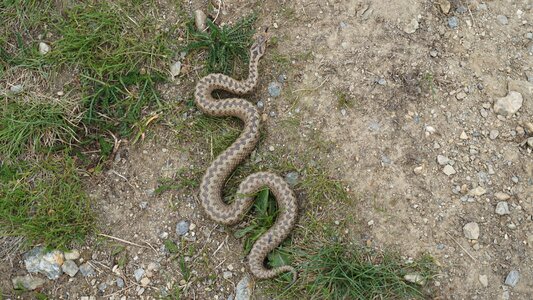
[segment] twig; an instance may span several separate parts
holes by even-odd
[[[148,242],[143,240],[143,242],[149,246],[155,253],[158,253],[156,249],[149,243]]]
[[[447,231],[445,231],[450,237],[464,252],[473,260],[477,262],[477,260],[462,246],[459,242],[455,240],[451,234]]]
[[[219,3],[217,13],[213,21],[213,23],[217,23],[216,22],[219,16],[220,12],[222,8],[222,6],[223,0],[218,0],[218,5]],[[204,30],[204,31],[207,30],[207,26]]]
[[[136,246],[142,248],[149,249],[149,247],[134,243],[120,238],[108,235],[101,233],[97,234],[101,236],[102,236],[119,241],[130,245]]]
[[[318,89],[324,85],[324,83],[330,78],[325,78],[323,82],[322,80],[322,83],[316,87],[312,88],[305,89],[307,88],[295,90],[292,92],[293,94],[297,92],[306,91],[314,91]]]
[[[104,298],[108,298],[117,294],[121,293],[130,289],[136,285],[131,285],[125,288],[114,292],[110,294],[104,295]]]

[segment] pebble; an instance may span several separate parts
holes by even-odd
[[[499,131],[497,130],[491,130],[489,134],[489,138],[492,140],[496,139],[499,135]]]
[[[180,236],[184,236],[189,231],[189,227],[190,225],[188,221],[184,220],[183,220],[179,222],[178,222],[176,226],[176,233]]]
[[[438,56],[438,51],[434,50],[431,50],[429,53],[431,57],[435,57],[434,58]]]
[[[14,289],[19,290],[19,289],[30,290],[34,290],[44,285],[45,281],[45,280],[39,277],[26,274],[28,275],[22,276],[17,276],[13,278],[12,277],[12,282]]]
[[[88,263],[85,263],[81,265],[80,264],[79,269],[80,273],[85,277],[91,276],[95,275],[95,272],[93,267]]]
[[[460,133],[460,139],[463,140],[467,140],[468,138],[468,136],[465,131],[462,131],[461,135]]]
[[[268,148],[270,152],[276,151],[275,150],[274,146],[270,145],[272,146],[268,146],[270,147]]]
[[[268,92],[271,97],[276,97],[280,96],[281,92],[281,88],[282,88],[280,83],[276,82],[271,82],[268,87]]]
[[[379,78],[376,82],[380,85],[386,85],[386,80],[383,78]]]
[[[18,85],[14,85],[10,87],[10,91],[14,94],[16,95],[19,94],[23,92],[23,85],[19,84]]]
[[[437,155],[437,160],[438,164],[443,166],[448,164],[450,161],[451,160],[447,157],[442,155]]]
[[[413,171],[416,175],[419,175],[423,173],[423,166],[418,166],[414,168]]]
[[[49,252],[46,252],[44,247],[35,247],[24,255],[24,260],[25,266],[27,271],[31,273],[40,273],[47,276],[48,278],[53,280],[59,278],[62,273],[61,266],[64,261],[64,256],[62,252],[58,250],[54,250]]]
[[[506,215],[510,214],[509,207],[508,208],[508,203],[504,201],[500,201],[502,202],[498,202],[496,206],[495,213],[499,215]]]
[[[510,199],[510,195],[506,194],[508,193],[501,192],[497,192],[493,195],[499,200],[503,200],[502,201]]]
[[[476,240],[479,238],[480,228],[479,230],[479,225],[475,222],[470,222],[466,224],[465,224],[463,228],[463,233],[466,238],[472,240]]]
[[[223,278],[225,279],[229,279],[233,277],[233,273],[229,271],[224,271],[223,274]]]
[[[71,277],[74,277],[77,273],[79,270],[78,266],[76,264],[73,260],[67,260],[63,263],[62,267],[62,271],[67,274]]]
[[[488,117],[488,113],[486,109],[482,108],[481,107],[480,112],[481,116],[485,118]]]
[[[41,55],[45,55],[51,51],[49,50],[51,50],[49,45],[43,42],[40,42],[39,45],[39,51]]]
[[[179,75],[181,71],[181,67],[182,65],[180,61],[175,61],[170,67],[170,73],[172,77],[173,78]]]
[[[146,277],[144,279],[143,277],[140,281],[141,285],[144,287],[148,286],[150,282],[150,279]]]
[[[509,286],[514,287],[518,284],[520,275],[518,270],[513,270],[511,271],[510,271],[505,280],[505,284]]]
[[[248,275],[245,275],[238,283],[235,289],[235,300],[249,300],[252,294],[252,286],[250,278]]]
[[[479,275],[479,281],[484,288],[488,287],[488,276],[486,275]]]
[[[137,282],[139,282],[142,278],[143,277],[145,272],[143,268],[139,268],[134,271],[134,277]]]
[[[486,193],[486,190],[482,187],[479,186],[473,189],[468,192],[468,195],[473,196],[480,196]]]
[[[444,174],[448,175],[446,176],[452,176],[450,175],[456,174],[456,173],[455,169],[451,166],[450,165],[446,165],[443,169]]]
[[[458,21],[457,17],[453,16],[448,19],[448,25],[451,29],[455,29],[457,28],[459,24],[458,25]]]
[[[80,256],[80,254],[78,250],[74,249],[75,250],[68,251],[64,253],[64,256],[65,260],[75,260],[79,258]]]
[[[457,100],[462,100],[467,97],[466,93],[461,91],[462,92],[457,93],[455,97],[456,97]]]
[[[409,34],[415,33],[418,28],[419,28],[419,24],[416,18],[414,18],[404,27],[404,31]]]
[[[531,137],[527,139],[527,143],[529,147],[533,149],[533,137]]]
[[[123,288],[125,284],[124,280],[120,277],[117,277],[116,280],[116,284],[118,288]]]
[[[425,285],[426,283],[426,281],[423,276],[422,276],[418,274],[406,274],[404,277],[405,280],[419,285]]]
[[[207,17],[205,13],[201,10],[196,10],[194,13],[195,25],[199,32],[200,31],[204,31],[206,28],[206,23]]]
[[[98,285],[98,290],[102,292],[102,293],[105,292],[106,288],[107,290],[107,284],[103,282]]]
[[[260,101],[257,102],[257,106],[260,110],[261,109],[264,107],[264,102],[260,100]]]
[[[451,3],[447,0],[441,0],[437,3],[439,3],[439,6],[442,12],[442,13],[447,14],[449,13],[451,7]]]
[[[519,93],[514,91],[510,91],[506,97],[500,98],[495,102],[493,107],[495,112],[500,115],[509,116],[515,114],[522,107],[523,99],[522,95]]]
[[[292,172],[290,172],[285,175],[285,181],[290,185],[288,186],[294,187],[298,182],[299,177],[299,173],[294,171]]]
[[[504,15],[499,15],[496,17],[499,23],[503,25],[507,25],[508,23],[508,18]]]

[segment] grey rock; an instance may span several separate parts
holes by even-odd
[[[431,50],[430,52],[430,56],[435,58],[436,57],[438,56],[438,51],[434,50]]]
[[[206,28],[206,23],[207,17],[205,13],[201,10],[196,10],[194,13],[195,25],[198,31],[204,31]]]
[[[511,179],[514,183],[518,183],[519,182],[519,178],[516,176],[512,176]]]
[[[497,130],[491,130],[489,134],[489,138],[492,140],[496,139],[499,135],[499,131]]]
[[[437,155],[437,162],[440,163],[438,164],[443,166],[446,165],[450,162],[450,159],[447,157],[442,155]]]
[[[24,260],[25,266],[28,272],[33,273],[40,273],[44,275],[53,280],[59,278],[62,273],[61,266],[64,261],[64,256],[62,252],[58,250],[55,250],[48,252],[45,251],[44,247],[35,247],[24,255]]]
[[[506,215],[510,213],[508,205],[508,203],[504,201],[501,201],[497,203],[496,208],[495,210],[496,214],[501,215]]]
[[[476,240],[479,238],[480,231],[479,226],[476,222],[470,222],[466,224],[465,224],[463,228],[463,233],[464,235],[467,239]]]
[[[520,275],[518,270],[513,270],[509,272],[505,280],[505,284],[509,286],[514,287],[518,284]]]
[[[71,277],[73,277],[78,273],[79,269],[75,262],[72,260],[67,260],[63,263],[62,267],[62,271],[67,274]]]
[[[183,236],[184,235],[189,231],[189,227],[190,223],[188,221],[184,220],[178,222],[176,226],[176,232],[179,236]]]
[[[10,87],[10,89],[11,93],[16,94],[14,95],[19,94],[23,92],[23,85],[19,84],[18,85],[14,85]]]
[[[520,93],[514,91],[510,91],[508,95],[495,101],[494,106],[494,110],[497,114],[505,116],[509,116],[515,114],[522,107],[523,99]]]
[[[525,36],[526,38],[532,40],[533,38],[533,32],[527,32]]]
[[[79,259],[80,255],[79,251],[75,249],[74,250],[68,251],[64,253],[64,256],[65,260],[74,260]]]
[[[94,276],[95,274],[94,268],[88,263],[85,263],[81,265],[80,264],[79,269],[80,273],[85,277],[87,277]]]
[[[143,268],[139,268],[134,271],[134,277],[137,282],[139,282],[143,277],[145,273],[145,270]]]
[[[450,175],[456,174],[456,173],[455,169],[451,166],[450,165],[446,165],[443,169],[444,174],[448,175],[446,176],[452,176]]]
[[[479,275],[479,281],[483,287],[488,287],[488,276],[486,275]]]
[[[533,71],[526,71],[525,74],[528,82],[533,83]]]
[[[107,284],[103,282],[98,285],[98,290],[102,292],[106,292],[105,291],[107,288]]]
[[[179,75],[181,71],[181,67],[182,65],[180,61],[175,61],[170,67],[170,73],[172,77],[173,78]]]
[[[281,84],[277,82],[271,82],[268,87],[268,92],[271,97],[276,97],[280,96],[282,87],[281,88]]]
[[[533,148],[533,137],[531,137],[527,139],[527,143],[530,148]]]
[[[477,8],[479,10],[487,10],[488,8],[487,4],[485,3],[480,3]]]
[[[229,279],[233,277],[233,273],[229,271],[224,271],[223,274],[223,278],[225,279]]]
[[[283,74],[281,74],[278,76],[278,80],[280,83],[284,83],[287,79],[287,75]]]
[[[269,116],[273,118],[276,117],[276,112],[275,111],[271,111],[269,114]]]
[[[118,288],[123,288],[125,286],[125,282],[124,281],[121,277],[117,277],[116,280],[116,284]]]
[[[250,278],[248,275],[245,275],[238,283],[235,290],[235,300],[248,300],[251,298],[252,292],[252,286]]]
[[[382,165],[388,165],[392,164],[392,160],[388,157],[386,155],[382,155],[381,158]]]
[[[481,108],[480,111],[480,113],[483,118],[487,118],[488,117],[488,113],[487,110],[486,110],[483,108]]]
[[[415,18],[413,18],[404,28],[404,32],[411,34],[415,32],[419,27],[419,23],[417,19]]]
[[[496,17],[499,23],[503,25],[507,25],[508,23],[508,18],[504,15],[499,15]]]
[[[448,26],[452,29],[456,29],[458,27],[459,23],[458,18],[454,16],[451,16],[453,17],[448,18]]]
[[[44,285],[45,281],[45,280],[39,277],[26,274],[28,275],[22,276],[17,276],[13,278],[12,279],[13,288],[17,290],[34,290]]]
[[[466,7],[462,5],[458,7],[457,7],[455,11],[460,14],[463,14],[467,12],[468,11]]]
[[[386,85],[387,82],[386,81],[384,78],[379,78],[376,82],[380,85]]]
[[[264,102],[260,100],[260,101],[257,102],[257,106],[260,110],[261,109],[264,107]]]
[[[285,181],[292,187],[294,187],[298,182],[299,177],[299,173],[294,171],[292,172],[290,172],[285,175]]]

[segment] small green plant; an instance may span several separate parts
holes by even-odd
[[[334,93],[337,98],[337,105],[339,109],[344,109],[353,108],[355,104],[354,101],[346,92],[342,91],[339,90]]]
[[[249,48],[252,43],[252,37],[254,33],[253,25],[256,19],[256,14],[252,15],[242,19],[232,26],[226,25],[220,27],[216,25],[211,21],[207,19],[208,31],[197,31],[194,27],[192,22],[189,23],[188,32],[190,43],[183,49],[187,52],[201,50],[207,50],[207,72],[211,73],[213,72],[229,74],[235,69],[236,62],[240,60],[246,63],[249,57]]]
[[[81,241],[93,228],[94,215],[90,208],[91,203],[83,188],[73,161],[67,157],[50,158],[37,164],[20,163],[16,165],[0,165],[0,231],[8,235],[23,236],[31,243],[43,243],[48,246],[53,247],[66,248],[71,242]]]

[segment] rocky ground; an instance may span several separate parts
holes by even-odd
[[[264,1],[258,3],[236,0],[225,0],[219,18],[228,23],[257,9],[260,25],[269,25],[274,40],[261,64],[260,86],[253,98],[263,110],[268,135],[256,151],[260,156],[270,152],[294,160],[304,156],[327,161],[327,172],[342,181],[350,196],[349,205],[340,205],[332,198],[318,204],[306,202],[305,191],[298,191],[304,214],[328,215],[322,221],[337,224],[347,238],[382,248],[395,249],[410,259],[427,252],[436,259],[441,271],[430,283],[434,299],[533,299],[533,148],[533,3],[529,1],[428,1],[410,0],[388,1]],[[51,299],[152,299],[162,297],[189,299],[246,299],[246,292],[254,298],[276,299],[276,294],[248,277],[241,242],[230,228],[224,228],[205,218],[194,193],[187,189],[156,193],[161,178],[170,178],[181,172],[197,174],[210,158],[206,141],[179,140],[169,118],[151,131],[143,142],[133,145],[124,140],[109,169],[101,177],[88,179],[87,188],[96,205],[101,232],[69,253],[58,252],[40,259],[39,248],[24,256],[14,256],[0,267],[1,290],[6,299],[24,299],[28,295],[12,293],[13,283],[40,285]],[[197,79],[192,71],[161,87],[168,101],[185,101]],[[28,278],[32,259],[39,267],[52,268],[48,273]],[[191,120],[199,115],[193,109],[176,117]],[[293,238],[298,241],[302,231],[296,231]],[[299,227],[308,225],[303,217]]]

